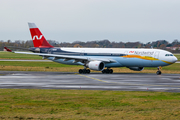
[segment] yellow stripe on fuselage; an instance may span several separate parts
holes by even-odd
[[[153,57],[147,56],[133,55],[127,55],[125,56],[121,56],[119,57],[130,58],[137,58],[147,60],[160,60],[158,59]],[[169,64],[174,64],[172,62],[168,62],[168,61],[161,60],[161,61],[166,63]]]
[[[127,56],[123,56],[121,57],[130,58],[137,58],[147,60],[160,60],[149,56],[145,56],[135,55],[125,55]]]
[[[167,62],[169,61],[160,60],[168,64],[174,64],[171,62]]]

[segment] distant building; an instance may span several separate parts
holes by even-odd
[[[166,47],[166,49],[171,50],[180,50],[180,47]]]

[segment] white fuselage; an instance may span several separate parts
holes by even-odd
[[[49,50],[49,53],[54,54],[62,55],[75,56],[81,56],[86,57],[89,59],[111,60],[116,62],[107,63],[105,61],[105,67],[151,67],[166,66],[176,62],[177,60],[177,58],[167,51],[158,49],[143,49],[123,48],[53,48]],[[84,65],[80,62],[74,62],[74,60],[69,60],[67,61],[63,59],[59,59],[53,60],[55,58],[51,57],[49,59],[59,63],[75,65]]]

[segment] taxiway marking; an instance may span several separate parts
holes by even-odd
[[[92,79],[102,82],[109,83],[109,82],[98,79],[91,77],[80,74],[76,73],[74,74],[81,76]]]
[[[77,75],[88,78],[102,82],[106,83],[110,83],[124,85],[130,85],[135,86],[133,85],[138,86],[155,86],[159,87],[157,86],[162,87],[178,87],[175,89],[180,89],[180,86],[170,85],[157,85],[143,84],[138,84],[124,83],[114,82],[110,82],[102,80],[95,78],[84,75],[76,73],[75,74]]]

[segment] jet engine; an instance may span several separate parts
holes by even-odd
[[[102,71],[105,67],[105,64],[101,61],[90,61],[87,65],[89,69],[98,71]]]
[[[143,67],[127,67],[131,70],[137,71],[141,71],[145,68]]]

